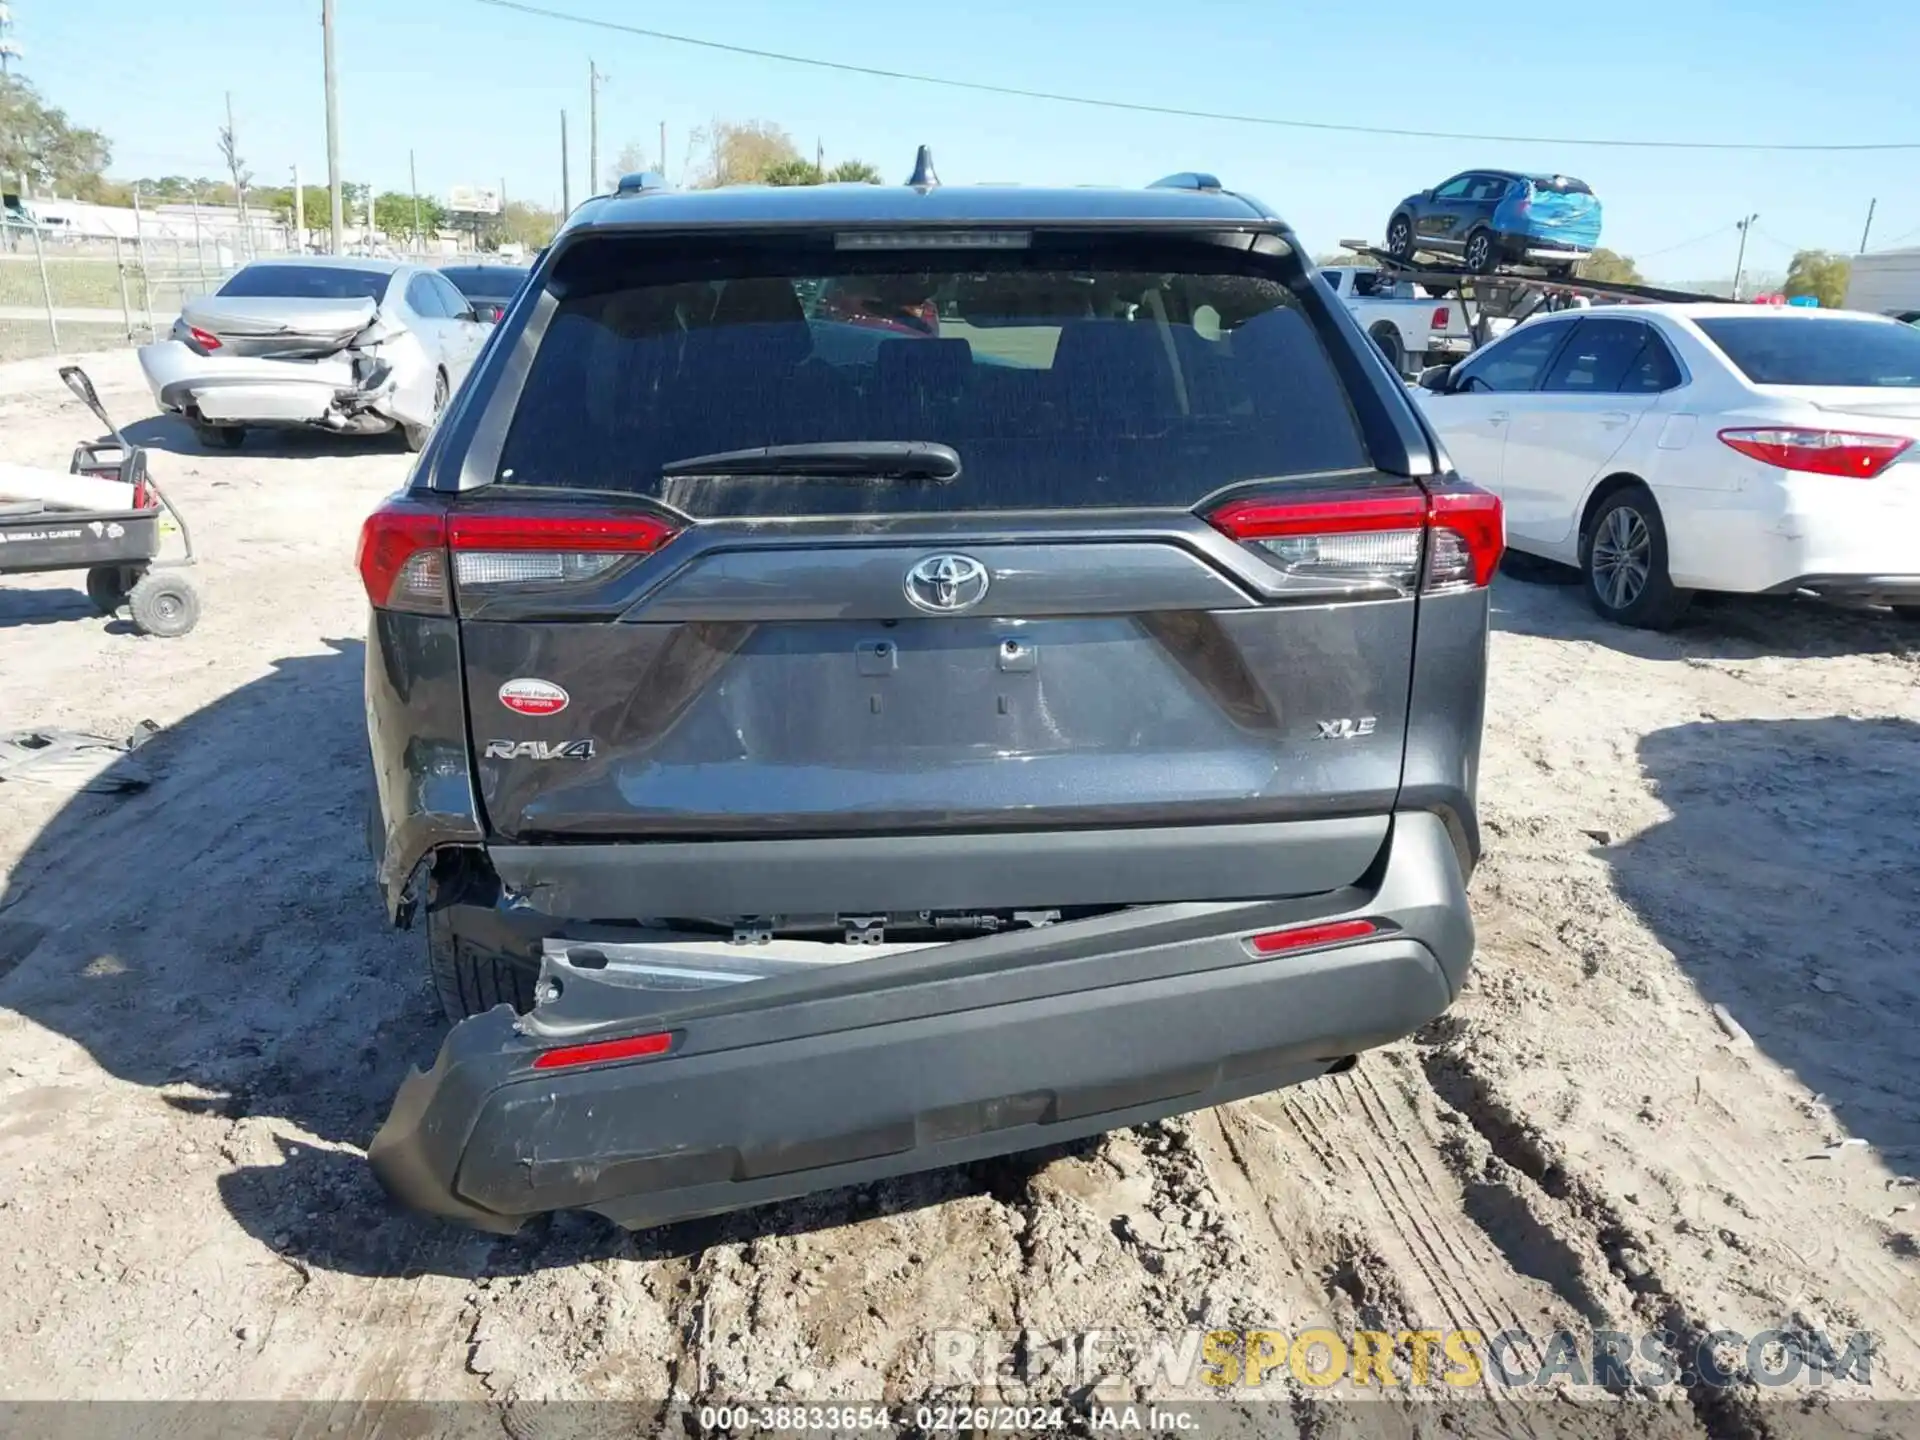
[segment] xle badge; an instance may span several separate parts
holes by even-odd
[[[541,717],[557,714],[564,710],[569,703],[568,693],[558,685],[538,679],[521,678],[508,681],[499,688],[498,697],[503,706],[521,715]]]
[[[487,742],[484,753],[487,759],[590,760],[594,753],[594,743],[590,738],[567,742],[494,740]]]
[[[1376,725],[1376,717],[1366,716],[1355,718],[1342,718],[1317,721],[1316,739],[1349,739],[1373,735]]]

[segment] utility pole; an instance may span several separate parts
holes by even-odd
[[[306,248],[304,193],[300,170],[297,165],[292,168],[293,180],[293,212],[296,250],[300,253],[304,253]]]
[[[1870,202],[1858,253],[1865,253],[1877,203],[1877,198],[1873,198]]]
[[[816,179],[824,180],[824,148],[823,143],[817,136],[816,143]]]
[[[409,150],[409,168],[410,192],[412,196],[414,247],[417,252],[424,247],[421,232],[420,199],[418,190],[414,150]]]
[[[561,213],[563,217],[571,211],[570,191],[570,166],[568,136],[568,120],[567,113],[563,108],[560,114],[560,150],[562,187],[561,192]]]
[[[1741,233],[1731,297],[1735,302],[1740,299],[1740,285],[1743,273],[1744,261],[1744,251],[1749,229],[1758,219],[1758,212],[1751,214],[1737,222],[1737,227]]]
[[[335,0],[322,0],[322,16],[328,176],[329,190],[331,253],[339,255],[344,247],[343,192],[339,165],[337,83],[335,56]]]
[[[667,173],[667,123],[664,119],[659,122],[659,162],[658,171],[664,183]]]
[[[234,124],[231,90],[225,93],[227,117],[226,136],[234,169],[233,174],[240,225],[246,240],[246,249],[249,254],[252,250],[252,234],[247,205],[247,188],[239,166],[237,136]]]
[[[599,84],[604,77],[598,72],[596,63],[590,59],[589,114],[589,172],[587,178],[587,194],[589,198],[599,193],[597,100]]]

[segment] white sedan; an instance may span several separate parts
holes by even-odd
[[[287,256],[253,262],[236,272],[214,295],[187,300],[169,338],[139,349],[139,359],[158,405],[189,420],[204,445],[237,448],[250,428],[309,428],[361,435],[399,430],[409,448],[418,451],[490,333],[467,300],[444,276],[432,269],[376,259]]]
[[[1753,593],[1814,593],[1886,604],[1920,618],[1920,330],[1877,316],[1791,307],[1698,304],[1611,307],[1532,319],[1448,371],[1423,375],[1417,398],[1462,475],[1503,497],[1510,548],[1580,567],[1595,610],[1620,623],[1658,629],[1675,623],[1695,590]]]

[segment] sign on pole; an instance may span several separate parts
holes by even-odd
[[[454,186],[448,190],[447,209],[454,214],[479,215],[496,215],[501,213],[502,205],[501,194],[498,188],[481,186]]]

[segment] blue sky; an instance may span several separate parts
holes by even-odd
[[[1870,197],[1880,200],[1871,244],[1920,243],[1920,150],[1871,154],[1704,153],[1369,137],[1111,112],[838,74],[603,32],[457,0],[338,0],[343,164],[347,178],[404,190],[411,147],[423,192],[504,180],[510,196],[558,202],[559,111],[570,111],[575,198],[586,172],[586,74],[590,54],[611,77],[601,95],[602,170],[629,140],[653,149],[666,120],[669,171],[681,168],[689,130],[712,117],[770,119],[834,159],[857,155],[904,179],[917,142],[931,143],[944,180],[1138,184],[1171,170],[1204,168],[1278,206],[1315,250],[1380,230],[1394,201],[1470,164],[1568,172],[1587,179],[1606,204],[1606,244],[1636,256],[1655,278],[1705,278],[1732,273],[1738,216],[1759,211],[1748,266],[1782,270],[1793,247],[1856,248]],[[1872,0],[1830,0],[1816,12],[1801,0],[1619,0],[1607,7],[1501,6],[1497,18],[1449,27],[1435,5],[1393,0],[1331,10],[1229,1],[955,0],[936,5],[706,0],[698,5],[609,0],[543,0],[553,8],[769,49],[1012,85],[1249,114],[1474,132],[1789,142],[1920,141],[1920,8]],[[116,175],[220,173],[215,137],[230,87],[246,156],[260,180],[325,176],[319,0],[12,0],[27,76],[73,117],[110,135]]]

